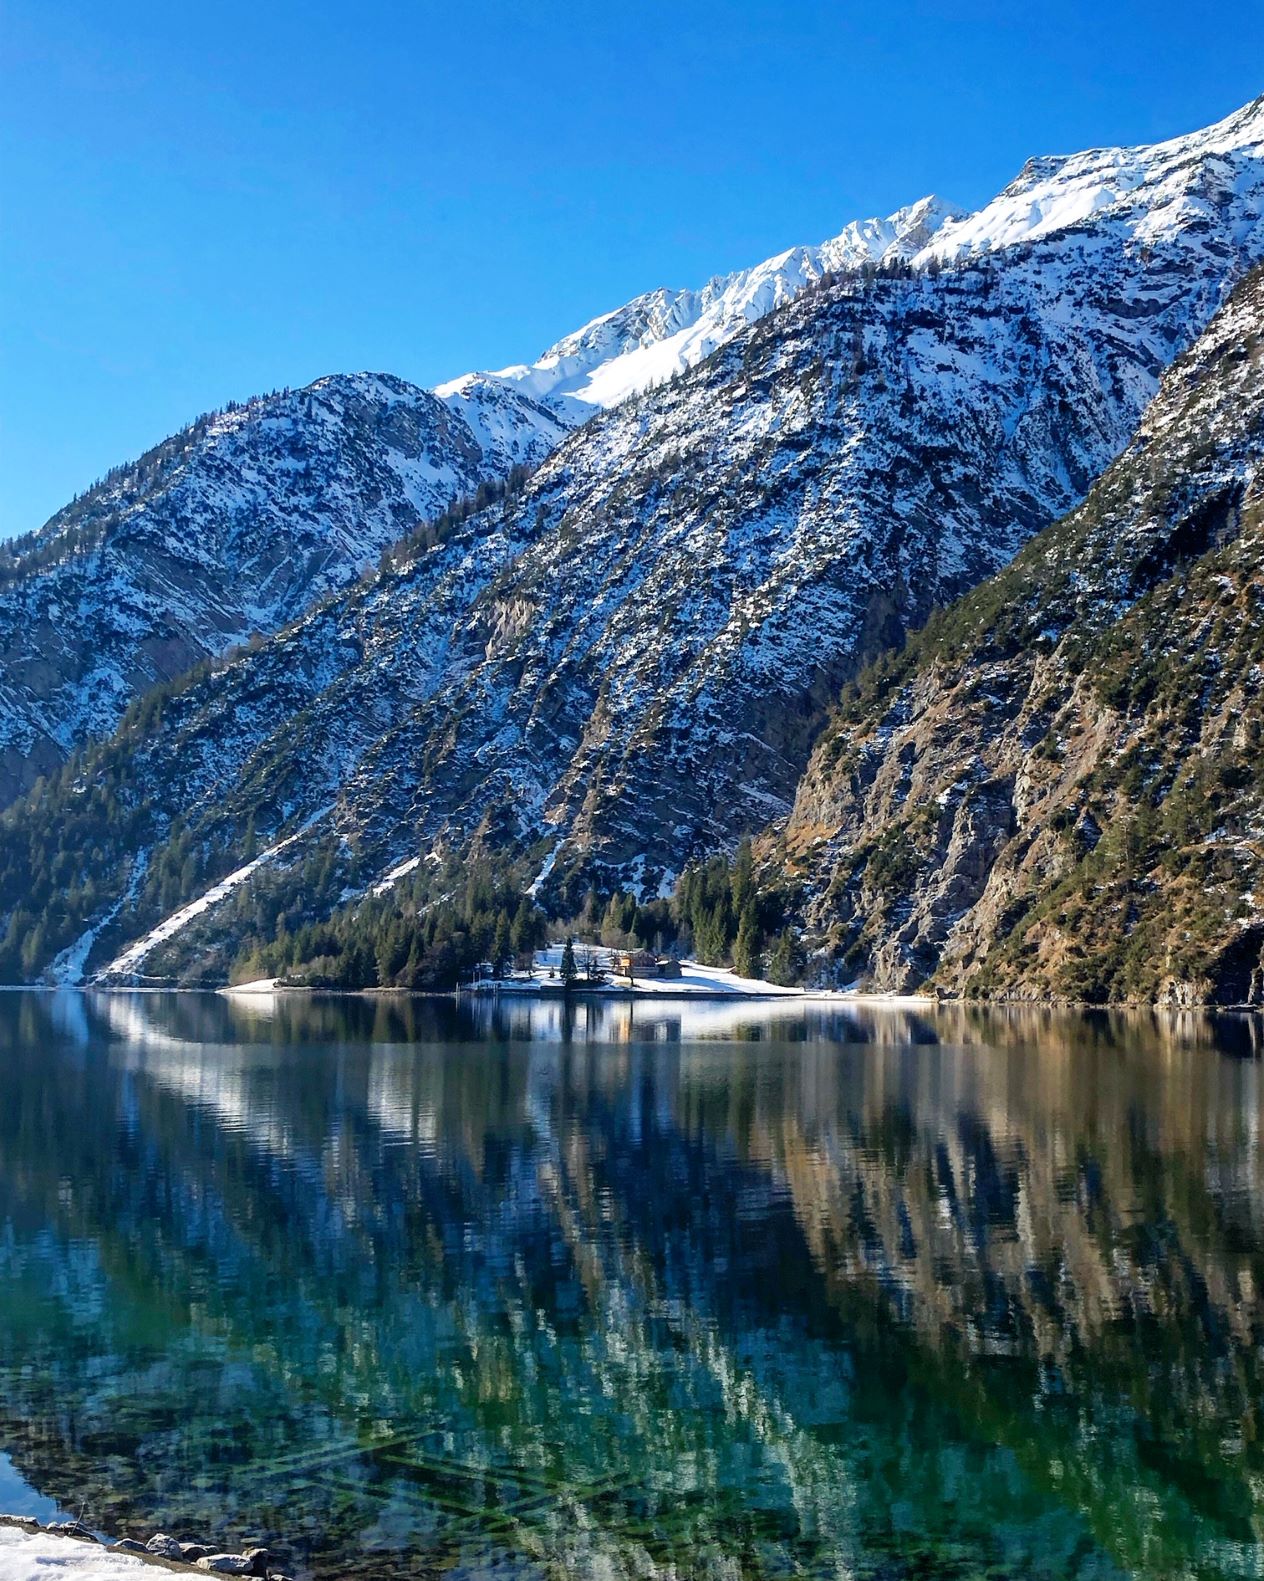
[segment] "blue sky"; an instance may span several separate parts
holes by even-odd
[[[1214,26],[1194,19],[1187,3],[1068,0],[1049,4],[869,2],[547,4],[543,1],[267,0],[188,7],[140,0],[0,0],[0,536],[31,529],[100,474],[213,405],[341,369],[384,368],[426,385],[466,369],[528,359],[589,317],[657,284],[690,285],[934,191],[973,207],[1005,183],[1029,154],[1171,136],[1219,118],[1264,90],[1264,7],[1256,0],[1218,0]]]

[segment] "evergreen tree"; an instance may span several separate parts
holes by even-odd
[[[569,936],[565,943],[561,959],[560,974],[564,989],[569,992],[577,976],[577,968],[573,941]]]
[[[742,914],[733,948],[733,962],[736,972],[741,976],[754,978],[760,976],[760,960],[759,953],[761,938],[753,896],[748,896]]]
[[[407,947],[394,927],[385,927],[378,933],[375,955],[375,974],[379,985],[384,987],[393,985],[397,973],[406,958]]]
[[[33,979],[46,954],[45,943],[45,931],[42,924],[38,924],[26,937],[21,950],[21,962],[24,978],[29,981]]]
[[[601,943],[613,947],[623,942],[623,913],[621,893],[617,891],[611,894],[602,919],[600,931]]]
[[[512,965],[511,927],[507,913],[502,909],[497,918],[491,955],[494,974],[498,979],[507,975]]]
[[[741,918],[755,893],[752,843],[748,834],[741,840],[735,860],[731,883],[732,903],[734,914]]]
[[[536,945],[538,936],[537,914],[529,897],[525,895],[521,899],[515,914],[511,930],[511,944],[516,955],[523,956],[531,952]]]
[[[767,976],[770,981],[781,986],[790,986],[798,982],[801,974],[801,954],[791,929],[783,929],[778,935],[769,954],[767,968]]]

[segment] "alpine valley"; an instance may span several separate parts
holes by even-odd
[[[713,896],[711,954],[781,950],[781,967],[817,983],[1047,998],[1257,1002],[1264,998],[1262,874],[1260,460],[1264,439],[1264,98],[1206,130],[1152,146],[1036,159],[975,215],[931,199],[691,291],[655,291],[583,327],[531,365],[468,375],[427,393],[386,375],[337,376],[201,420],[109,478],[6,553],[0,597],[3,976],[8,980],[202,981],[341,957],[370,935],[394,937],[392,951],[357,955],[352,981],[442,984],[485,942],[478,930],[497,908],[565,918],[623,901],[652,928],[697,929],[699,893]]]

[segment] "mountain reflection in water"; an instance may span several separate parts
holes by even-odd
[[[0,993],[0,1450],[32,1490],[113,1533],[169,1529],[232,1543],[272,1539],[318,1576],[481,1575],[495,1565],[508,1576],[1230,1577],[1264,1572],[1264,1452],[1260,1449],[1262,1247],[1260,1024],[1251,1018],[724,1005],[452,1003],[410,999]]]

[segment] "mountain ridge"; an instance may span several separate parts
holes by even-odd
[[[524,390],[574,424],[696,364],[739,331],[827,273],[899,261],[926,268],[1034,242],[1053,231],[1102,216],[1106,210],[1127,225],[1130,198],[1167,185],[1171,202],[1181,202],[1181,170],[1191,160],[1264,149],[1264,94],[1209,126],[1151,144],[1099,148],[1068,154],[1033,156],[995,198],[971,213],[932,194],[886,216],[853,221],[822,244],[789,248],[757,265],[715,276],[699,289],[657,288],[600,315],[552,344],[536,361],[489,372],[470,372],[435,386],[435,392],[478,425],[471,412],[505,388]]]
[[[364,573],[421,519],[438,516],[453,498],[502,479],[516,465],[542,459],[540,438],[477,436],[436,397],[389,374],[335,375],[205,415],[87,490],[35,533],[8,545],[0,562],[0,805],[29,788],[85,739],[110,733],[135,695],[260,634],[268,635]],[[548,415],[512,393],[506,396],[542,427]]]
[[[659,287],[596,317],[551,345],[536,361],[491,372],[466,374],[435,387],[436,394],[463,409],[486,382],[525,391],[577,422],[698,364],[743,328],[788,302],[799,291],[832,273],[896,261],[907,262],[923,249],[940,225],[965,212],[930,195],[885,217],[851,221],[836,235],[817,245],[790,247],[756,265],[713,277],[697,290]]]
[[[901,260],[818,282],[665,385],[630,397],[566,438],[527,482],[213,675],[192,678],[61,777],[44,809],[27,803],[4,823],[0,895],[11,909],[25,892],[43,938],[25,955],[37,973],[70,948],[90,972],[246,862],[246,851],[285,849],[251,874],[248,901],[262,928],[338,906],[428,859],[475,851],[508,853],[550,905],[565,912],[588,887],[660,893],[685,863],[788,811],[815,735],[839,686],[933,610],[1000,569],[1028,537],[1075,505],[1130,437],[1165,369],[1198,335],[1263,248],[1264,163],[1253,116],[1243,118],[1230,182],[1222,142],[1184,164],[1162,155],[1146,198],[1030,240],[917,271]],[[225,969],[214,909],[161,953],[178,976],[202,948]],[[68,905],[53,872],[85,843],[103,858],[91,891]],[[1149,200],[1166,216],[1139,239]],[[108,796],[128,809],[109,830]]]
[[[5,651],[16,683],[0,694],[0,803],[31,784],[85,737],[108,731],[137,691],[260,631],[269,632],[336,585],[345,585],[420,517],[438,515],[453,497],[544,458],[567,432],[594,413],[698,364],[732,337],[833,271],[909,262],[925,270],[1012,245],[1030,245],[1050,220],[1114,212],[1127,226],[1129,202],[1168,183],[1166,207],[1207,198],[1180,191],[1182,170],[1192,160],[1217,159],[1219,180],[1244,150],[1259,154],[1264,100],[1257,100],[1207,129],[1143,148],[1098,150],[1031,161],[992,203],[969,215],[935,198],[923,199],[882,220],[853,221],[819,247],[788,249],[751,268],[716,277],[698,290],[648,292],[563,337],[532,365],[451,380],[434,392],[459,419],[448,431],[442,477],[407,482],[387,523],[371,497],[362,501],[368,527],[363,543],[349,543],[343,531],[324,571],[315,564],[322,552],[309,533],[300,544],[280,530],[270,552],[276,561],[298,550],[314,562],[310,591],[270,600],[262,588],[256,609],[239,608],[219,590],[190,612],[180,578],[213,575],[204,547],[183,523],[173,522],[163,594],[178,614],[173,622],[146,605],[145,589],[127,587],[119,600],[139,652],[113,654],[103,666],[75,656],[40,608],[22,607],[11,614]],[[102,488],[97,486],[8,553],[9,590],[33,557],[46,570],[69,521],[82,526]],[[53,603],[86,611],[93,647],[117,648],[127,642],[113,610],[102,618],[84,587],[79,598],[59,597]],[[327,375],[306,390],[399,387],[393,375]],[[320,505],[296,497],[286,456],[269,484],[299,515]],[[216,417],[219,429],[245,422],[262,407],[257,398]],[[188,503],[184,513],[206,528],[219,506]],[[147,502],[121,499],[115,508],[135,524]],[[200,419],[147,454],[170,450],[207,421]],[[1076,199],[1069,210],[1049,193],[1070,180]],[[358,508],[354,494],[333,507],[333,516]],[[224,437],[212,423],[205,436],[213,448]],[[74,685],[61,673],[83,669],[77,697]],[[242,492],[255,488],[258,479],[242,476]],[[0,643],[6,617],[0,591]]]

